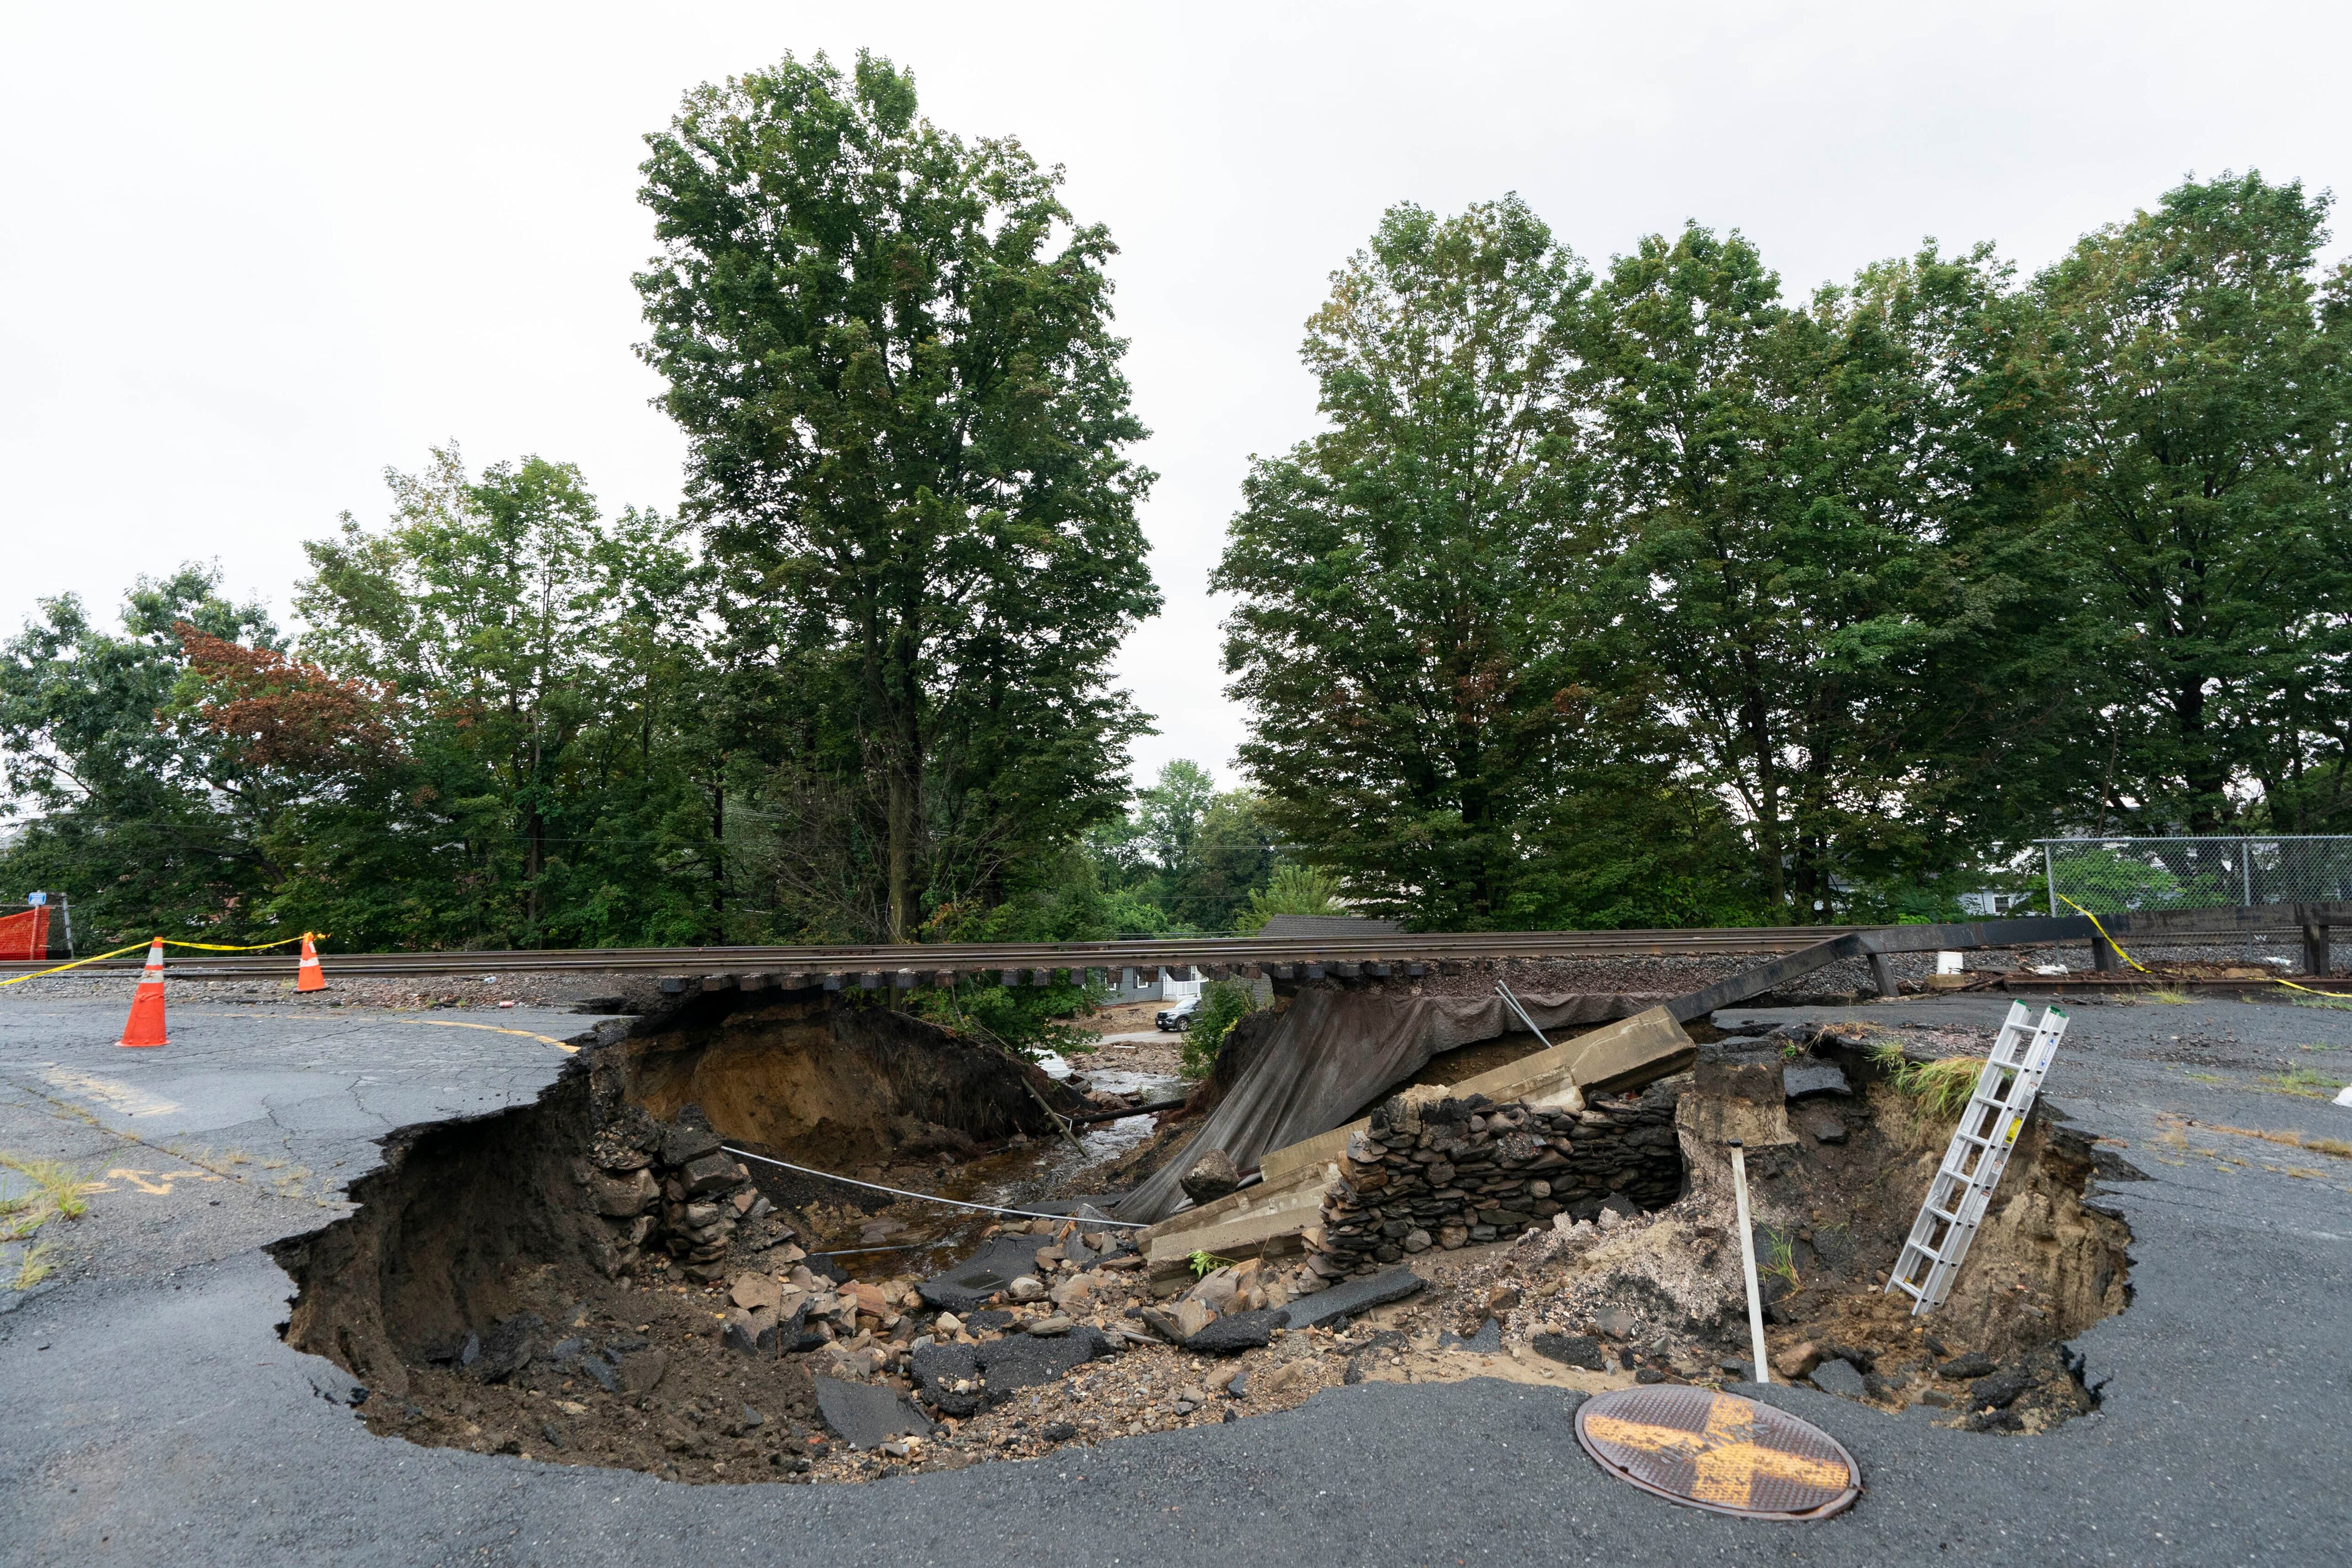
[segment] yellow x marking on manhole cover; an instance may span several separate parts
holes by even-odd
[[[1828,1435],[1786,1413],[1732,1394],[1678,1384],[1623,1389],[1589,1401],[1578,1411],[1578,1440],[1605,1469],[1658,1495],[1714,1510],[1752,1517],[1798,1519],[1827,1517],[1852,1502],[1858,1489],[1859,1474],[1850,1456]]]

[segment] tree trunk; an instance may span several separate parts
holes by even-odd
[[[725,942],[724,909],[725,904],[724,797],[724,783],[715,778],[711,788],[712,878],[713,941],[719,943]]]
[[[1782,852],[1782,833],[1776,763],[1773,753],[1769,703],[1763,690],[1752,686],[1742,695],[1742,726],[1756,760],[1758,821],[1756,826],[1759,850],[1764,860],[1774,904],[1785,907],[1789,899],[1788,876]]]
[[[894,943],[908,942],[912,917],[911,872],[916,788],[905,767],[893,758],[887,779],[887,865],[888,940]]]

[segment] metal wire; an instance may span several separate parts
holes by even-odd
[[[1016,1215],[1034,1219],[1071,1220],[1076,1216],[1044,1213],[961,1201],[887,1186],[799,1165],[721,1144],[722,1151],[734,1155],[803,1173],[874,1191],[983,1213]],[[1097,1229],[1104,1227],[1148,1228],[1150,1222],[1127,1222],[1107,1218],[1085,1220],[1087,1227]]]

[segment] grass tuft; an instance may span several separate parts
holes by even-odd
[[[79,1218],[87,1212],[87,1203],[81,1193],[82,1176],[71,1164],[60,1161],[35,1159],[0,1153],[0,1164],[16,1171],[34,1182],[39,1189],[38,1201],[46,1201],[55,1213],[68,1218]]]
[[[1765,1242],[1765,1259],[1759,1264],[1759,1277],[1782,1279],[1792,1290],[1801,1289],[1801,1281],[1794,1263],[1793,1242],[1789,1236],[1767,1226],[1759,1226]]]
[[[1871,1059],[1885,1074],[1887,1082],[1923,1116],[1940,1121],[1956,1121],[1973,1093],[1985,1065],[1982,1058],[1964,1055],[1943,1058],[1925,1062],[1914,1062],[1906,1058],[1900,1045],[1890,1042],[1874,1047]]]
[[[10,1282],[10,1288],[19,1292],[28,1290],[45,1280],[54,1272],[52,1265],[47,1261],[48,1247],[45,1244],[36,1244],[26,1249],[20,1258],[17,1268]]]
[[[2158,988],[2143,993],[2143,999],[2151,1003],[2168,1005],[2190,1005],[2196,999],[2186,993],[2175,990]]]
[[[2256,1085],[2267,1091],[2320,1100],[2331,1100],[2341,1087],[2332,1079],[2311,1068],[2298,1068],[2286,1071],[2261,1076]]]

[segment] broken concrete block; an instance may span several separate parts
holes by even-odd
[[[701,1194],[718,1192],[734,1186],[739,1180],[736,1164],[721,1153],[714,1152],[687,1163],[680,1170],[680,1179],[688,1194]]]
[[[1809,1375],[1822,1361],[1822,1352],[1812,1342],[1807,1341],[1784,1349],[1771,1358],[1774,1372],[1784,1380],[1792,1382]]]
[[[1185,1293],[1188,1299],[1200,1301],[1215,1311],[1223,1312],[1241,1287],[1234,1270],[1231,1266],[1221,1266],[1203,1276]]]
[[[1239,1186],[1242,1176],[1234,1161],[1221,1150],[1211,1149],[1192,1161],[1179,1181],[1180,1187],[1197,1204],[1210,1202],[1232,1193]]]
[[[677,1121],[664,1131],[660,1152],[662,1163],[673,1167],[683,1166],[695,1160],[714,1154],[719,1150],[722,1141],[695,1107],[682,1109]]]
[[[1177,1301],[1171,1312],[1179,1342],[1189,1340],[1217,1319],[1219,1313],[1205,1302],[1194,1298],[1187,1297]]]
[[[639,1395],[650,1393],[659,1385],[667,1373],[668,1359],[667,1352],[659,1348],[646,1348],[624,1353],[619,1359],[618,1383],[621,1393],[631,1395]]]
[[[624,1175],[597,1174],[591,1181],[591,1197],[598,1214],[612,1218],[629,1218],[641,1215],[659,1199],[660,1186],[648,1170],[639,1169]]]
[[[747,1310],[758,1308],[781,1309],[783,1287],[772,1276],[746,1271],[736,1275],[730,1283],[730,1299],[735,1306]]]

